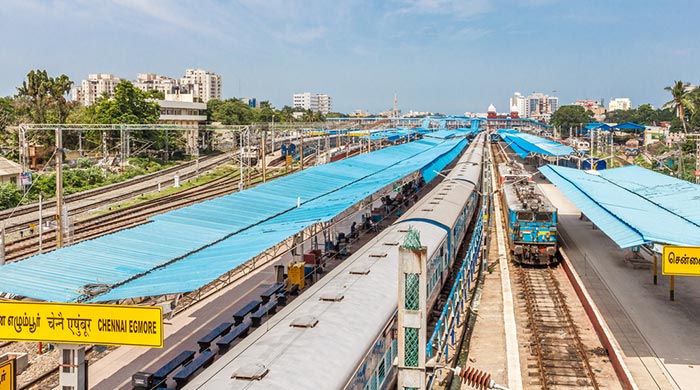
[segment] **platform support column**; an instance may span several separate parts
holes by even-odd
[[[58,344],[59,354],[59,380],[60,388],[64,390],[88,390],[87,365],[85,358],[85,349],[83,346],[70,344]]]
[[[675,294],[675,277],[676,276],[672,275],[670,277],[670,301],[674,301],[675,299],[674,292]]]
[[[402,245],[399,249],[398,334],[398,376],[397,389],[402,390],[424,389],[426,385],[425,371],[426,357],[427,329],[427,247],[421,246],[418,241],[416,249],[409,249]]]
[[[658,265],[657,256],[654,252],[653,259],[653,284],[655,285],[659,284],[657,283],[658,275]]]

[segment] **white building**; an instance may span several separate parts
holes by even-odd
[[[89,74],[87,80],[82,80],[80,87],[73,88],[72,93],[72,100],[81,102],[85,106],[89,106],[95,103],[97,99],[105,94],[110,98],[114,97],[114,90],[116,86],[121,80],[120,78],[112,74]]]
[[[222,80],[221,76],[209,71],[201,69],[187,69],[184,77],[180,81],[181,87],[188,87],[199,101],[205,103],[213,99],[221,99],[222,93]]]
[[[207,104],[202,102],[195,102],[196,97],[192,94],[165,94],[166,100],[156,100],[160,107],[159,123],[167,124],[188,125],[195,125],[204,124],[207,119],[206,113]]]
[[[139,73],[136,80],[134,82],[134,86],[144,91],[148,92],[154,90],[161,92],[165,95],[174,93],[175,91],[179,89],[180,81],[167,76],[150,73]]]
[[[551,96],[541,93],[534,93],[528,96],[524,96],[516,91],[509,101],[509,107],[517,109],[519,116],[523,118],[544,119],[548,119],[559,107],[559,99],[555,96]]]
[[[608,111],[623,110],[629,110],[632,108],[632,104],[630,99],[628,98],[614,98],[609,102]]]
[[[305,92],[303,93],[298,93],[293,95],[293,108],[299,108],[305,110],[310,110],[314,112],[319,112],[325,115],[332,111],[332,97],[326,94],[313,94],[309,92]]]
[[[519,92],[515,92],[513,96],[510,99],[509,106],[515,108],[517,111],[519,116],[522,118],[528,117],[529,109],[529,103],[528,99]]]

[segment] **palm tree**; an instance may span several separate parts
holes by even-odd
[[[682,122],[684,133],[687,133],[687,129],[685,117],[685,110],[687,109],[694,113],[695,111],[695,107],[691,99],[691,94],[690,83],[679,81],[674,81],[674,85],[665,87],[664,90],[669,91],[672,95],[673,99],[662,106],[662,109],[671,108],[675,109],[678,117]]]

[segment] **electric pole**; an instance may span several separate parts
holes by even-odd
[[[63,220],[62,216],[63,200],[62,166],[63,160],[62,133],[61,128],[57,127],[55,131],[56,159],[56,248],[61,248],[63,243]]]

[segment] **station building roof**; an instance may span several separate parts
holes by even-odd
[[[567,156],[574,153],[574,149],[558,142],[530,134],[520,132],[513,129],[499,129],[498,133],[503,140],[507,142],[512,149],[521,157],[524,158],[531,153],[549,156]]]
[[[88,300],[99,301],[194,290],[314,223],[329,219],[371,193],[417,170],[428,172],[442,169],[447,158],[456,156],[466,145],[466,140],[420,140],[316,167],[257,186],[253,188],[151,217],[152,222],[15,262],[0,267],[0,291],[48,301],[67,302]]]
[[[538,169],[570,199],[591,221],[622,248],[649,243],[696,246],[700,246],[700,202],[700,186],[633,165],[600,171],[585,171],[551,165],[547,165]]]

